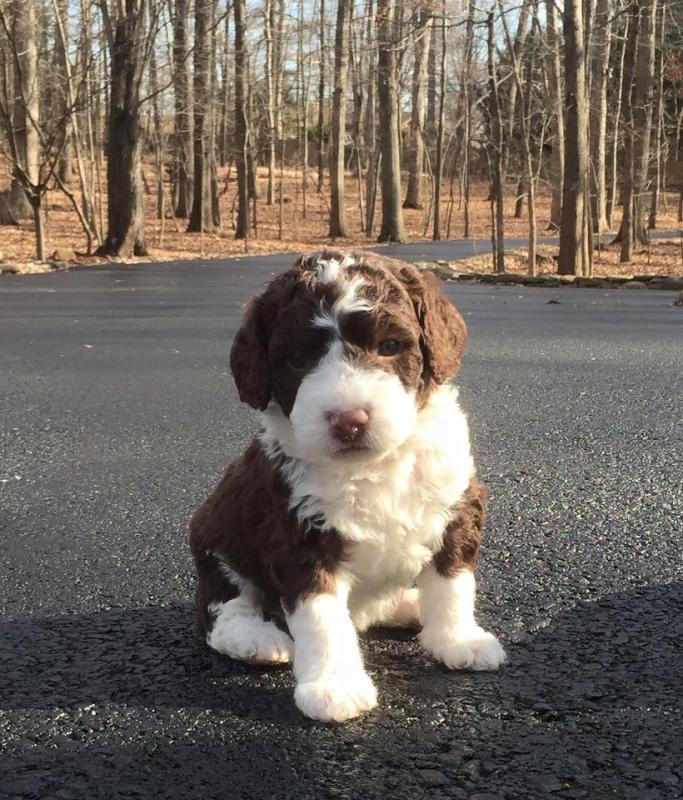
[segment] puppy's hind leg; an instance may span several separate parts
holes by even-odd
[[[382,623],[388,627],[407,628],[415,628],[419,627],[419,590],[415,588],[401,590],[393,609],[390,617]]]
[[[213,625],[207,635],[207,642],[213,649],[232,658],[258,664],[288,663],[293,657],[293,641],[287,634],[279,629],[275,623],[264,619],[262,610],[254,597],[255,593],[252,586],[243,586],[239,596],[226,602],[210,604],[209,611],[214,617]]]
[[[244,580],[213,553],[203,551],[197,561],[198,579],[196,600],[200,627],[210,647],[227,656],[252,663],[287,663],[293,658],[293,643],[291,638],[274,623],[264,619],[259,593],[250,582]]]

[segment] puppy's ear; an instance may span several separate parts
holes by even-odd
[[[252,299],[247,307],[243,324],[236,334],[230,353],[230,366],[239,394],[240,400],[259,410],[265,410],[270,400],[271,392],[271,382],[268,355],[268,345],[270,334],[265,315],[266,298],[260,296]]]
[[[237,333],[232,346],[230,356],[230,366],[238,391],[240,399],[258,410],[265,410],[271,400],[271,372],[269,358],[269,347],[272,333],[280,313],[289,307],[302,274],[302,266],[300,258],[293,267],[269,283],[262,294],[253,298],[247,306],[242,326]]]
[[[425,368],[424,379],[432,379],[436,384],[441,384],[453,378],[459,369],[467,339],[467,327],[461,315],[442,293],[439,280],[433,274],[419,271],[416,267],[406,266],[401,271],[401,276],[412,300],[422,333],[420,342]]]

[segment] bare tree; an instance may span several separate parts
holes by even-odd
[[[655,174],[652,186],[652,194],[648,222],[648,229],[655,229],[657,218],[663,173],[664,127],[664,70],[666,21],[667,17],[666,10],[666,0],[660,0],[657,28],[658,28],[655,72],[655,98],[653,110],[652,127],[655,137],[654,155],[655,161]]]
[[[511,57],[512,75],[520,103],[520,114],[521,130],[524,153],[524,179],[520,183],[523,192],[524,182],[526,182],[528,218],[529,222],[528,271],[530,275],[536,275],[536,180],[532,154],[532,145],[529,115],[531,96],[531,83],[533,76],[533,60],[529,68],[528,92],[526,99],[522,83],[521,68],[518,49],[513,45],[506,18],[502,0],[498,0],[503,28],[506,41]]]
[[[332,103],[329,157],[330,189],[331,198],[329,236],[333,238],[348,236],[345,212],[345,188],[344,184],[345,168],[346,114],[346,100],[348,77],[349,21],[353,0],[338,0],[335,40],[334,91]]]
[[[545,65],[547,80],[546,103],[547,115],[550,122],[550,138],[551,152],[549,162],[549,171],[551,190],[551,209],[549,227],[558,229],[560,225],[563,187],[565,143],[564,138],[564,114],[563,101],[564,93],[562,83],[560,45],[560,40],[557,29],[556,0],[546,0],[546,32],[547,54],[545,60]]]
[[[424,161],[425,90],[433,17],[430,3],[420,2],[417,9],[414,37],[414,62],[412,80],[412,101],[409,160],[408,186],[403,208],[422,209],[422,181]]]
[[[212,47],[211,32],[213,28],[213,0],[195,0],[194,88],[193,168],[193,202],[187,231],[194,232],[212,231],[214,227],[211,198],[211,152],[213,145],[211,138],[211,59]]]
[[[381,147],[382,223],[378,240],[400,242],[405,240],[401,203],[399,131],[396,50],[397,45],[396,26],[396,9],[395,0],[377,0],[378,81],[379,125],[382,132]]]
[[[608,230],[607,213],[606,168],[607,100],[607,87],[611,42],[611,19],[613,12],[611,0],[597,0],[593,16],[591,43],[590,69],[591,73],[590,92],[590,173],[592,222],[594,229],[599,233]]]
[[[473,108],[472,73],[474,39],[474,13],[475,9],[474,0],[467,0],[467,13],[464,60],[462,83],[463,104],[464,108],[463,155],[462,181],[464,198],[463,205],[464,229],[463,234],[466,239],[470,237],[470,197],[471,175],[472,128]]]
[[[317,179],[317,188],[318,192],[322,192],[324,165],[325,121],[325,112],[324,114],[326,85],[325,77],[326,69],[326,43],[325,30],[326,26],[325,11],[325,0],[320,0],[319,35],[319,70],[318,93],[318,116],[317,129],[318,147],[317,168],[318,172]]]
[[[623,211],[621,225],[617,240],[621,242],[620,261],[625,262],[631,261],[633,244],[647,244],[647,231],[645,225],[645,192],[648,174],[650,151],[650,133],[652,117],[657,0],[634,0],[631,40],[634,46],[635,59],[628,60],[624,74],[624,100],[623,105],[625,145],[623,179]]]
[[[565,79],[566,83],[565,104],[566,119],[565,140],[565,158],[558,270],[560,274],[590,275],[592,271],[592,252],[590,233],[587,183],[588,155],[588,123],[586,89],[586,66],[585,59],[583,6],[581,0],[565,0],[563,22],[565,41]]]
[[[173,165],[173,188],[174,212],[176,217],[185,218],[189,216],[190,202],[192,195],[192,171],[191,166],[193,146],[190,105],[191,101],[188,70],[187,18],[188,14],[188,0],[175,0],[173,15],[173,77],[175,112],[174,120]]]
[[[248,239],[250,232],[249,194],[247,123],[245,80],[246,74],[246,50],[245,37],[246,15],[246,0],[233,0],[235,27],[235,149],[235,156],[238,183],[237,218],[235,237],[239,239]]]
[[[145,238],[141,156],[142,136],[140,121],[142,81],[151,43],[146,28],[148,0],[125,0],[117,5],[113,20],[106,2],[102,0],[100,7],[102,13],[110,51],[110,89],[107,146],[107,160],[108,230],[105,240],[98,250],[99,255],[124,256],[143,256],[148,254]]]
[[[9,146],[9,154],[15,191],[28,201],[34,221],[36,233],[36,256],[39,261],[45,260],[45,231],[42,199],[47,188],[47,180],[41,169],[44,155],[41,150],[40,87],[38,76],[37,18],[35,0],[14,0],[10,15],[0,4],[0,21],[11,50],[11,69],[5,61],[5,87],[13,78],[14,92],[5,90],[5,101],[0,108],[0,114]],[[15,218],[23,215],[21,203],[14,200],[10,205],[11,216]],[[48,176],[55,168],[54,162],[49,165]]]
[[[447,29],[445,1],[442,6],[441,32],[440,75],[439,107],[437,125],[436,156],[434,183],[434,209],[433,240],[437,241],[441,239],[441,193],[443,170],[443,148],[445,113],[446,73]]]
[[[267,114],[268,141],[267,160],[268,171],[266,203],[271,206],[275,201],[275,191],[274,186],[276,162],[276,148],[277,136],[275,102],[275,65],[274,60],[275,14],[275,7],[274,0],[265,0],[264,9],[264,25],[266,45],[265,64],[265,77],[267,92],[266,102]]]
[[[365,13],[366,17],[366,42],[369,52],[367,62],[368,66],[367,85],[367,101],[365,105],[364,138],[366,150],[367,169],[366,176],[366,207],[365,233],[369,236],[373,236],[377,183],[381,152],[377,144],[376,125],[376,65],[377,55],[374,38],[375,28],[374,0],[368,0]]]
[[[490,196],[492,207],[492,237],[494,270],[499,273],[505,272],[504,251],[504,203],[503,190],[504,168],[504,136],[501,104],[499,94],[499,83],[495,52],[494,11],[492,7],[487,14],[487,47],[489,139],[488,157],[491,180]]]

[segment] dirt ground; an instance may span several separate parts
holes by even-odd
[[[683,245],[681,237],[661,240],[652,240],[648,248],[635,252],[630,262],[620,264],[620,252],[619,245],[603,245],[594,251],[593,273],[596,277],[609,276],[668,275],[678,276],[683,275]],[[557,264],[558,246],[541,245],[537,246],[537,274],[553,274],[557,272]],[[492,272],[492,255],[489,253],[450,263],[460,272]],[[528,270],[527,251],[522,249],[513,249],[505,253],[506,272],[526,274]]]
[[[146,237],[150,256],[141,260],[165,261],[198,258],[218,258],[244,254],[263,254],[281,251],[305,251],[330,245],[333,241],[327,236],[329,188],[326,183],[320,195],[315,188],[316,171],[310,168],[305,211],[300,170],[285,171],[283,199],[283,239],[278,236],[279,205],[265,205],[267,174],[264,168],[258,172],[257,234],[247,242],[234,240],[234,223],[236,183],[234,170],[221,169],[218,177],[222,190],[220,201],[221,227],[216,233],[186,233],[186,220],[169,218],[156,220],[155,174],[152,165],[146,165]],[[87,264],[103,261],[85,253],[85,238],[75,213],[65,195],[55,191],[47,196],[47,252],[53,261]],[[618,250],[606,248],[595,254],[595,274],[683,273],[681,249],[677,240],[664,243],[653,242],[649,252],[636,253],[631,264],[619,265]],[[0,262],[23,264],[28,272],[35,257],[34,223],[24,220],[18,227],[0,226]],[[375,239],[362,233],[358,178],[348,176],[346,184],[346,206],[350,238],[334,242],[341,246],[362,246],[374,243]],[[470,233],[473,238],[488,238],[490,234],[490,206],[486,199],[486,185],[474,186],[470,206]],[[443,193],[443,238],[463,238],[463,211],[456,185],[451,199],[448,184]],[[430,240],[432,224],[428,206],[429,184],[424,182],[425,210],[404,210],[406,233],[410,241]],[[663,197],[657,226],[663,230],[677,230],[677,196],[670,194]],[[527,237],[526,209],[521,219],[514,219],[514,199],[510,197],[505,220],[505,237]],[[537,205],[539,236],[546,235],[549,217],[549,196],[540,192]],[[505,265],[508,271],[527,271],[523,251],[508,254]],[[466,269],[491,270],[491,257],[481,256],[469,261]],[[538,267],[541,272],[555,270],[551,248],[540,248],[547,257]],[[374,221],[378,230],[381,213],[379,197]],[[102,208],[102,217],[106,228],[106,208]]]

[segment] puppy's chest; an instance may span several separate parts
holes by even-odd
[[[450,516],[452,507],[459,497],[457,481],[449,481],[449,485],[439,485],[423,475],[420,481],[420,469],[416,467],[405,482],[392,486],[387,484],[370,487],[359,487],[358,495],[346,511],[339,514],[339,531],[351,544],[351,558],[345,569],[356,578],[374,584],[393,583],[408,584],[440,547],[444,529]]]
[[[440,450],[427,449],[410,453],[373,474],[345,481],[331,479],[327,487],[322,475],[316,476],[321,482],[318,490],[308,497],[312,510],[325,527],[336,529],[350,545],[350,558],[344,567],[356,580],[379,589],[383,586],[408,585],[441,546],[444,529],[452,514],[452,509],[469,483],[471,464],[468,451],[465,458],[449,457]]]

